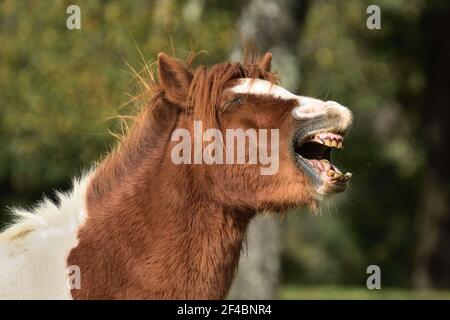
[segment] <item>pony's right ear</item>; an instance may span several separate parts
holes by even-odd
[[[177,60],[163,53],[158,53],[158,74],[160,82],[165,91],[166,98],[172,102],[180,106],[185,106],[190,86],[193,76],[183,64]]]
[[[271,67],[272,55],[270,52],[267,52],[262,58],[259,64],[261,68],[265,71],[269,72],[271,71]]]

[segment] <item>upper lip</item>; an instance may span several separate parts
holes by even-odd
[[[331,163],[331,153],[332,149],[342,149],[344,145],[344,138],[345,132],[338,132],[332,129],[320,129],[307,132],[304,128],[295,133],[292,144],[292,148],[295,160],[298,166],[303,170],[317,190],[324,190],[324,188],[337,192],[345,190],[348,180],[352,177],[350,172],[343,174],[336,166]]]

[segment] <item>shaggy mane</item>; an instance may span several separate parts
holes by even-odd
[[[226,89],[225,84],[234,79],[245,78],[252,78],[270,81],[271,83],[278,84],[279,78],[277,74],[263,70],[259,65],[260,54],[252,47],[248,44],[244,44],[243,55],[240,62],[227,62],[216,64],[210,67],[202,65],[195,65],[195,61],[198,55],[206,51],[191,52],[186,59],[179,59],[187,68],[193,76],[192,84],[190,89],[186,107],[187,112],[194,114],[196,119],[203,119],[206,127],[212,127],[216,118],[217,104],[223,90]],[[140,52],[144,66],[140,72],[136,71],[132,66],[126,63],[131,70],[135,77],[134,94],[130,94],[130,99],[119,108],[132,104],[135,110],[133,114],[121,114],[121,112],[110,118],[117,118],[120,122],[120,134],[109,132],[121,141],[125,138],[129,131],[130,125],[136,122],[141,122],[144,113],[146,121],[150,121],[154,123],[157,119],[157,112],[151,112],[152,116],[150,116],[143,110],[150,111],[159,105],[158,100],[164,97],[164,91],[156,74],[157,61],[149,63],[145,60],[141,52]]]

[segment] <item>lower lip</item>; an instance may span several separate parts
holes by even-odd
[[[297,167],[303,171],[308,177],[315,188],[318,189],[323,188],[324,184],[329,185],[330,189],[336,192],[340,192],[345,190],[347,185],[348,179],[344,180],[342,177],[341,180],[334,179],[326,174],[328,173],[324,171],[318,172],[314,166],[309,160],[304,158],[297,154],[295,156],[297,162]],[[332,164],[330,162],[330,168],[335,172],[340,173],[340,170]]]

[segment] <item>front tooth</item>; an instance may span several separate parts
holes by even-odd
[[[342,141],[339,141],[337,145],[337,146],[339,149],[342,148],[343,144]]]
[[[332,141],[331,140],[327,138],[325,141],[325,145],[330,146],[332,146]]]
[[[321,160],[322,165],[323,163],[324,171],[328,172],[326,171],[330,170],[331,166],[328,160],[322,159],[324,160]]]
[[[332,147],[337,147],[337,141],[333,140],[331,144]]]

